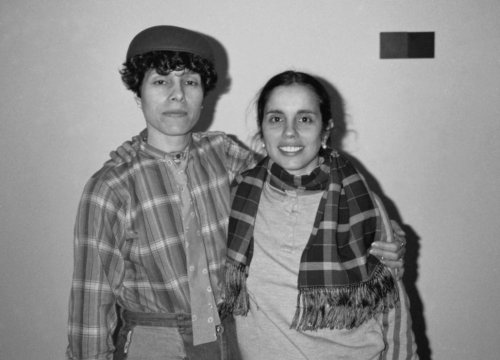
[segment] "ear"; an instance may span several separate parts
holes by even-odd
[[[333,119],[331,119],[328,121],[328,125],[326,129],[327,132],[331,131],[334,127],[334,124]]]
[[[325,149],[327,148],[327,142],[331,134],[331,130],[334,128],[334,124],[332,119],[330,119],[326,128],[323,133],[322,139],[321,144],[322,142],[322,148]]]
[[[139,109],[140,108],[141,110],[142,106],[142,102],[140,97],[136,95],[134,98],[135,101]]]
[[[326,128],[323,132],[323,136],[324,138],[328,138],[330,135],[331,130],[334,128],[334,124],[332,119],[330,119]]]

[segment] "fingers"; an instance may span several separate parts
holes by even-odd
[[[135,156],[136,152],[136,149],[135,149],[130,141],[126,141],[121,145],[121,149],[122,148],[133,156]]]
[[[116,151],[111,151],[109,154],[110,157],[115,164],[118,164],[121,160],[120,156],[118,155]]]
[[[392,269],[404,270],[404,262],[401,260],[388,260],[384,258],[382,261],[382,259],[380,260],[383,264]]]
[[[369,253],[377,257],[383,264],[390,268],[397,280],[402,279],[404,272],[404,261],[403,261],[406,250],[406,240],[405,233],[397,222],[391,219],[391,225],[394,237],[394,242],[389,242],[379,241],[372,243]]]
[[[402,259],[404,255],[405,249],[400,247],[399,243],[395,242],[390,243],[386,242],[382,242],[378,241],[373,243],[370,249],[370,254],[377,256],[380,260],[385,259],[383,260],[396,261]]]
[[[374,242],[371,249],[370,248],[370,253],[378,258],[380,262],[389,268],[397,280],[402,279],[404,272],[404,266],[403,255],[399,255],[404,251],[404,248],[401,248],[395,252],[393,251],[399,246],[395,243],[381,243],[379,248]],[[386,245],[389,244],[389,246]]]
[[[116,151],[121,159],[126,162],[130,162],[135,155],[136,155],[136,151],[127,143],[124,143],[123,145],[119,147]]]

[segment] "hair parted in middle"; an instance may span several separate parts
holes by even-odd
[[[260,136],[262,136],[262,124],[264,117],[265,107],[273,90],[279,86],[302,85],[311,89],[316,95],[318,99],[320,111],[322,119],[323,130],[327,129],[332,116],[330,97],[324,86],[313,76],[306,73],[289,70],[278,74],[269,79],[260,92],[257,102],[257,123]]]
[[[127,88],[136,94],[140,99],[141,95],[140,91],[144,77],[148,70],[155,69],[160,75],[168,75],[171,71],[190,70],[200,75],[203,88],[205,94],[214,88],[217,82],[217,74],[212,62],[200,56],[185,52],[169,51],[152,51],[146,53],[134,56],[124,63],[120,73],[123,82]]]

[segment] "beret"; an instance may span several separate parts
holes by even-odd
[[[191,30],[179,27],[166,25],[161,25],[148,28],[138,33],[132,40],[129,46],[126,57],[127,61],[134,56],[153,51],[177,51],[191,53],[206,59],[214,63],[214,57],[208,39],[205,35]]]

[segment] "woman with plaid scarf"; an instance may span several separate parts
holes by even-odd
[[[237,177],[229,223],[225,302],[221,313],[235,315],[239,345],[244,359],[417,359],[416,350],[408,308],[408,300],[401,282],[395,278],[384,264],[368,251],[373,242],[394,242],[394,235],[386,212],[379,198],[370,191],[362,177],[346,158],[326,146],[333,124],[328,93],[316,78],[304,73],[287,71],[272,77],[262,89],[257,104],[257,115],[260,134],[268,156],[255,167]]]

